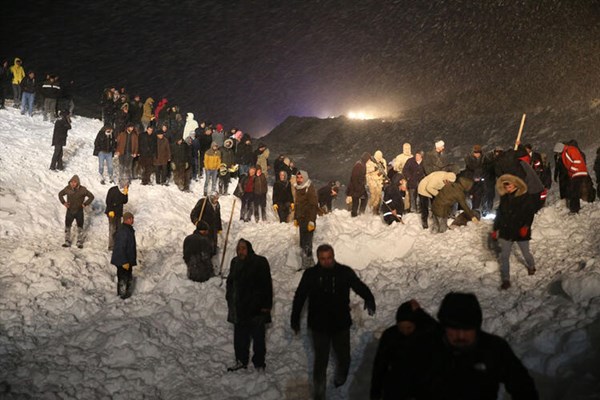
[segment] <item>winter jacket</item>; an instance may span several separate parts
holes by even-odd
[[[483,156],[476,157],[472,154],[465,157],[465,176],[471,179],[476,182],[479,182],[484,176],[484,165]]]
[[[156,138],[156,157],[154,158],[153,165],[158,166],[166,165],[172,158],[171,150],[171,146],[168,141],[164,136],[161,138]]]
[[[21,65],[17,64],[17,62],[22,60],[19,58],[15,58],[14,61],[13,65],[9,68],[10,72],[12,75],[12,84],[15,85],[19,85],[24,78],[25,77],[25,73],[24,69]]]
[[[214,249],[214,245],[211,239],[207,236],[202,235],[197,231],[196,231],[184,239],[183,248],[183,257],[188,269],[188,278],[197,282],[204,282],[214,276],[214,271],[212,263],[212,256]]]
[[[392,162],[393,169],[398,172],[402,172],[406,163],[409,159],[413,157],[412,153],[411,152],[411,145],[408,143],[404,143],[403,146],[403,152],[395,157],[393,161]]]
[[[220,149],[221,153],[221,163],[225,164],[229,167],[235,164],[235,154],[232,148],[228,148],[224,147]]]
[[[371,399],[398,400],[406,400],[414,398],[416,391],[415,384],[419,378],[414,367],[414,360],[419,357],[416,346],[420,338],[426,335],[430,335],[437,325],[436,321],[428,314],[419,308],[414,313],[415,332],[408,336],[401,334],[397,325],[393,325],[384,331],[379,342],[373,365],[371,384]]]
[[[375,308],[375,299],[369,288],[364,284],[353,270],[349,267],[336,262],[332,268],[325,268],[318,264],[304,271],[293,300],[291,319],[291,325],[294,330],[300,329],[300,318],[302,309],[308,297],[308,327],[312,330],[320,332],[335,332],[349,328],[352,324],[350,312],[350,289],[360,296],[370,307]]]
[[[59,83],[53,80],[47,80],[42,84],[41,93],[44,98],[54,99],[58,99],[60,95],[61,91],[61,87]]]
[[[418,194],[426,197],[431,198],[437,195],[441,189],[445,186],[445,181],[452,182],[456,182],[456,174],[450,172],[440,171],[436,171],[424,177],[420,182],[418,186]]]
[[[217,232],[222,230],[222,224],[220,210],[220,204],[217,202],[214,206],[206,197],[200,199],[196,204],[192,210],[190,214],[190,218],[192,223],[196,225],[200,217],[201,212],[202,214],[201,221],[206,222],[210,228],[210,232]]]
[[[437,152],[434,148],[434,150],[427,152],[424,157],[423,162],[423,166],[426,173],[428,175],[436,171],[443,171],[447,168],[447,164],[446,157],[443,152]]]
[[[496,185],[496,189],[500,197],[500,202],[494,222],[493,229],[498,232],[498,236],[506,240],[515,241],[531,240],[531,228],[536,210],[530,196],[527,195],[527,186],[523,180],[513,175],[505,174],[498,178]],[[508,193],[502,183],[506,181],[512,182],[517,188],[513,193]],[[527,231],[525,235],[521,235],[520,231],[522,227],[527,227]]]
[[[94,199],[94,195],[88,191],[86,187],[80,185],[80,181],[78,175],[74,175],[69,181],[69,184],[63,189],[59,192],[58,197],[61,204],[69,203],[68,211],[73,214],[77,213],[81,210],[83,206],[89,205]],[[70,182],[76,181],[77,185],[75,189],[71,188]]]
[[[255,155],[252,149],[252,144],[247,144],[244,140],[238,144],[236,152],[236,162],[241,165],[255,165],[256,163]]]
[[[123,213],[123,205],[128,202],[128,194],[122,193],[118,186],[112,186],[108,191],[106,197],[106,206],[105,213],[107,216],[110,211],[114,212],[116,220],[118,220],[122,217]]]
[[[142,120],[148,121],[152,120],[154,116],[152,110],[154,102],[154,98],[148,97],[144,103],[143,108],[142,116]]]
[[[406,161],[402,173],[407,180],[407,185],[408,189],[417,189],[420,182],[425,176],[425,171],[423,167],[423,162],[417,164],[416,158],[412,157]]]
[[[265,148],[265,150],[261,152],[261,151],[257,149],[256,154],[256,165],[260,166],[264,174],[267,174],[268,170],[268,158],[270,154],[269,148]]]
[[[525,161],[521,160],[520,164],[525,174],[524,178],[522,178],[525,182],[527,186],[527,190],[529,194],[533,194],[537,195],[544,190],[544,186],[539,176],[529,164]]]
[[[103,127],[98,133],[96,137],[94,142],[94,146],[93,155],[98,156],[100,152],[110,153],[114,153],[115,147],[115,140],[112,134],[108,135],[106,133],[106,129]]]
[[[266,175],[263,173],[259,174],[261,175],[256,175],[255,178],[254,182],[253,193],[257,195],[266,195],[268,189]]]
[[[135,232],[133,226],[126,224],[122,224],[115,234],[114,239],[114,246],[111,258],[111,264],[119,267],[125,264],[129,264],[132,267],[137,265],[137,256]]]
[[[180,144],[174,143],[171,146],[171,161],[176,164],[177,167],[183,167],[186,163],[191,164],[191,156],[190,147],[184,140]]]
[[[366,186],[366,163],[370,158],[369,153],[364,153],[360,160],[355,163],[352,170],[349,184],[348,184],[346,192],[347,196],[356,197],[367,197]]]
[[[68,134],[68,130],[72,129],[71,128],[71,124],[68,118],[64,116],[60,116],[55,122],[54,126],[52,142],[51,146],[65,146]]]
[[[215,146],[213,146],[205,152],[204,157],[204,168],[207,170],[218,170],[220,166],[221,162],[221,154],[220,150],[216,149],[215,150]]]
[[[165,97],[159,101],[159,102],[157,106],[154,111],[154,116],[157,121],[160,121],[160,117],[162,115],[164,115],[163,111],[167,105],[168,101]],[[146,100],[146,103],[148,103],[148,100]],[[163,121],[161,121],[161,122],[165,122]]]
[[[405,192],[399,189],[400,175],[396,174],[389,185],[386,186],[384,190],[382,203],[380,207],[380,211],[386,223],[390,224],[399,217],[401,217],[403,213]],[[395,209],[397,217],[392,214]]]
[[[248,254],[246,259],[242,260],[237,256],[232,259],[226,285],[226,298],[228,306],[228,322],[235,324],[244,324],[259,320],[262,323],[271,323],[271,318],[270,311],[272,308],[273,297],[272,280],[268,260],[264,257],[255,254],[250,243],[246,241],[248,248]]]
[[[27,76],[21,81],[20,85],[24,93],[36,93],[37,89],[37,82],[35,78],[31,78]]]
[[[213,142],[217,143],[217,144],[221,149],[224,145],[225,137],[225,132],[223,131],[215,130],[212,135],[212,138]]]
[[[123,131],[117,136],[116,143],[116,152],[120,155],[125,155],[126,149],[128,149],[127,154],[134,156],[138,154],[139,135],[135,127],[129,134],[127,131]]]
[[[436,329],[429,340],[420,340],[417,348],[418,356],[414,358],[418,391],[415,399],[437,399],[488,400],[497,399],[500,385],[502,384],[513,400],[537,400],[538,396],[534,382],[527,370],[516,356],[506,341],[500,337],[481,331],[477,331],[477,340],[473,348],[461,351],[453,349],[444,338],[444,329]]]
[[[154,159],[157,155],[157,138],[154,133],[150,134],[146,131],[138,135],[138,146],[139,156],[143,158],[147,158]]]
[[[205,133],[207,132],[202,132],[198,137],[200,149],[200,152],[206,152],[211,149],[213,141],[212,137],[212,133],[210,134]]]
[[[385,173],[387,164],[385,159],[383,157],[381,151],[376,151],[374,157],[366,162],[365,166],[366,178],[366,182],[371,192],[376,191],[381,191],[383,183],[386,177]]]
[[[137,125],[136,126],[140,124],[142,119],[143,111],[144,104],[140,101],[133,101],[129,103],[129,121]]]
[[[190,112],[186,114],[186,120],[183,131],[183,137],[186,138],[191,135],[194,134],[195,136],[195,132],[198,127],[198,123],[194,118],[194,114]]]
[[[577,146],[566,143],[564,148],[562,152],[562,160],[568,172],[569,178],[574,178],[582,176],[587,176],[588,174],[585,158]]]
[[[306,227],[311,222],[315,223],[316,221],[318,210],[318,199],[315,187],[314,186],[308,177],[308,174],[304,171],[301,172],[305,175],[303,186],[296,185],[295,212],[295,219],[301,227]]]
[[[459,207],[465,212],[470,219],[476,216],[467,204],[465,191],[466,193],[473,187],[473,180],[465,177],[460,177],[457,182],[454,182],[444,186],[435,197],[432,206],[433,215],[438,217],[447,218],[450,214],[455,203],[458,203]]]
[[[272,196],[273,204],[277,204],[279,205],[289,203],[293,203],[293,198],[291,188],[291,184],[287,179],[284,181],[278,180],[274,183],[273,188],[273,192]]]

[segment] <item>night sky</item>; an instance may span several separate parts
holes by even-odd
[[[118,86],[157,100],[163,96],[201,119],[224,123],[226,127],[236,126],[256,136],[264,135],[289,115],[325,117],[355,111],[368,111],[378,115],[397,115],[400,111],[429,103],[468,98],[500,109],[525,108],[560,99],[570,101],[600,94],[600,0],[465,1],[424,0],[420,1],[228,1],[82,1],[10,2],[2,6],[0,56],[10,60],[21,56],[25,66],[41,74],[51,72],[76,81],[78,95],[97,102],[104,87]]]

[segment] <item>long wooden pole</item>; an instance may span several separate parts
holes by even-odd
[[[518,148],[518,146],[520,143],[521,138],[523,130],[526,117],[526,116],[525,112],[522,117],[522,118],[518,134],[517,138],[515,142],[514,150],[516,151]]]
[[[219,276],[222,276],[222,270],[226,253],[227,244],[228,242],[228,238],[232,221],[236,202],[236,198],[235,197],[232,206],[230,217],[226,233],[223,250],[222,257],[219,270]]]

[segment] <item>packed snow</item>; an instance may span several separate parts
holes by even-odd
[[[108,222],[104,212],[106,193],[110,186],[99,183],[97,158],[92,155],[94,137],[102,125],[101,121],[75,116],[65,149],[65,171],[50,171],[52,123],[42,121],[42,116],[24,117],[15,109],[0,110],[0,215],[1,219],[0,304],[0,397],[42,399],[309,399],[312,370],[312,350],[304,319],[300,336],[295,336],[289,327],[292,298],[301,276],[298,230],[291,224],[280,224],[272,211],[268,222],[244,223],[239,220],[239,202],[231,195],[220,198],[224,227],[233,215],[223,267],[225,277],[238,239],[249,239],[257,253],[269,258],[274,288],[273,322],[267,330],[267,366],[265,374],[250,368],[242,372],[228,373],[225,367],[234,363],[233,328],[226,320],[225,286],[220,276],[201,284],[188,280],[182,256],[182,239],[194,230],[188,216],[202,192],[203,181],[193,182],[189,193],[181,192],[174,186],[141,186],[138,180],[131,184],[126,211],[134,212],[139,266],[134,268],[135,285],[133,296],[123,301],[116,294],[116,272],[107,250]],[[484,329],[506,338],[534,377],[543,399],[600,399],[600,203],[584,203],[579,214],[571,216],[553,188],[547,205],[535,218],[531,248],[536,260],[537,274],[529,276],[516,247],[511,258],[512,289],[500,291],[499,265],[485,243],[493,221],[489,219],[437,235],[422,229],[415,213],[405,216],[405,224],[384,225],[379,216],[367,215],[351,218],[348,211],[339,209],[317,220],[314,244],[329,243],[335,248],[337,261],[353,267],[377,297],[377,315],[369,318],[358,295],[351,295],[353,326],[351,330],[352,361],[349,381],[337,390],[329,382],[328,399],[368,399],[372,361],[380,333],[393,323],[397,305],[413,297],[434,316],[443,296],[451,290],[475,292],[484,310]],[[62,247],[65,208],[58,202],[57,194],[75,173],[96,198],[85,213],[86,242],[83,249]],[[218,273],[226,228],[219,238],[220,251],[214,259]]]

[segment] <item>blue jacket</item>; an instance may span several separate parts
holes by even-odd
[[[136,254],[136,247],[135,230],[130,224],[122,224],[115,234],[114,241],[114,247],[110,263],[116,266],[121,266],[128,263],[132,267],[137,265]]]

